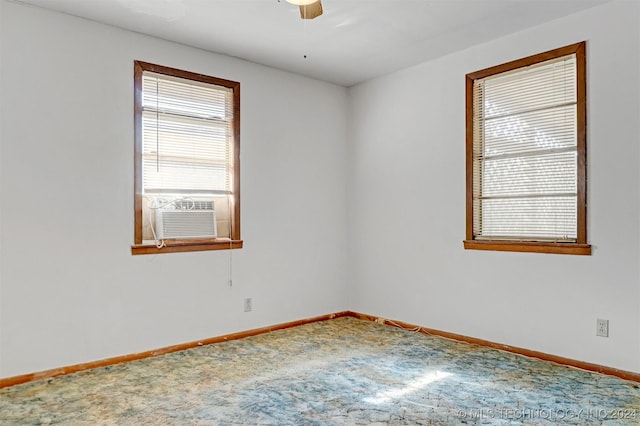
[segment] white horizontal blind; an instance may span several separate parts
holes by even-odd
[[[474,81],[473,178],[473,221],[474,239],[534,241],[558,241],[575,242],[577,238],[577,128],[576,59],[573,53],[567,56],[484,78]]]
[[[230,194],[232,186],[233,166],[233,121],[232,90],[221,86],[145,71],[142,78],[143,194],[158,194],[162,193],[203,195]]]

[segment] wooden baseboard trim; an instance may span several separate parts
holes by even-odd
[[[0,389],[16,385],[34,381],[47,379],[91,369],[158,356],[202,346],[223,342],[236,340],[240,339],[307,324],[317,322],[354,315],[350,311],[337,312],[339,313],[328,314],[311,318],[273,325],[265,327],[205,339],[171,346],[144,352],[121,356],[85,363],[11,377],[5,378],[0,378]]]
[[[424,327],[400,321],[385,319],[371,315],[350,311],[343,311],[335,313],[234,333],[176,345],[139,353],[121,356],[33,373],[0,379],[0,389],[29,382],[47,379],[91,369],[158,356],[202,346],[240,339],[307,324],[343,317],[351,317],[383,324],[467,343],[505,351],[525,356],[597,373],[613,376],[640,383],[640,374],[558,356],[493,342],[481,339]]]
[[[631,381],[640,382],[640,373],[636,373],[563,357],[517,347],[497,343],[485,340],[428,328],[399,321],[384,319],[374,316],[351,311],[347,311],[347,315],[356,318],[376,322],[387,325],[420,332],[426,334],[491,348],[505,351],[558,364],[598,373],[612,376]]]

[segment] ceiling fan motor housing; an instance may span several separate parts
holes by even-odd
[[[321,0],[318,0],[314,2],[309,4],[299,6],[300,10],[300,14],[302,19],[313,19],[323,14],[323,10]]]

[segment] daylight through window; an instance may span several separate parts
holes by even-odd
[[[239,245],[239,128],[239,83],[140,62],[135,62],[136,91],[135,95],[136,145],[136,224],[134,252],[184,251],[235,248]]]
[[[584,254],[588,247],[578,247],[586,244],[586,180],[584,42],[468,75],[467,80],[467,124],[467,227],[467,248],[527,251],[559,252]]]

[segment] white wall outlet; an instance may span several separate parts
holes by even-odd
[[[609,333],[609,321],[605,319],[597,319],[597,323],[596,334],[598,336],[604,337],[608,337]]]
[[[245,298],[244,301],[244,312],[251,312],[252,310],[252,298]]]

